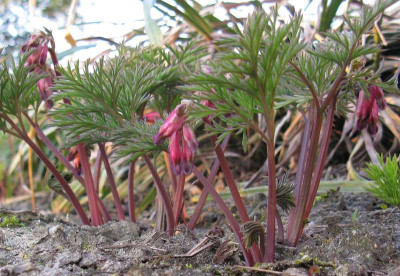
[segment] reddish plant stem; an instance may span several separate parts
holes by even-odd
[[[94,165],[94,181],[95,185],[96,193],[99,193],[99,191],[101,168],[102,161],[100,149],[99,151],[98,149],[96,161]]]
[[[207,198],[208,194],[208,190],[204,189],[203,190],[197,203],[194,211],[189,222],[188,228],[192,231],[195,227],[198,219],[199,218]],[[210,183],[213,183],[219,169],[220,164],[218,159],[216,159],[213,164],[211,171],[207,179]],[[229,142],[231,135],[232,134],[228,134],[224,139],[221,145],[216,146],[221,148],[224,152]]]
[[[250,221],[249,217],[242,199],[238,190],[227,160],[221,147],[217,146],[215,149],[216,154],[220,164],[221,169],[224,175],[235,204],[238,210],[240,218],[243,224]],[[257,262],[261,262],[261,254],[257,244],[253,244],[251,248],[251,252],[255,261]],[[210,137],[214,145],[216,145],[217,137],[214,135]]]
[[[278,231],[278,242],[282,243],[284,240],[284,229],[282,219],[280,214],[277,210],[276,215],[276,220]]]
[[[89,207],[90,212],[93,226],[99,226],[103,224],[102,219],[97,202],[96,193],[95,189],[89,161],[84,144],[79,144],[77,147],[79,156],[81,163],[86,185],[86,189],[88,197]]]
[[[4,117],[11,126],[17,131],[20,136],[32,149],[52,173],[59,182],[63,188],[68,198],[81,220],[83,224],[90,225],[90,222],[77,198],[72,190],[64,178],[53,164],[45,155],[33,141],[19,129],[19,127],[7,116]]]
[[[34,126],[36,133],[38,136],[42,141],[53,153],[58,159],[61,163],[62,162],[67,169],[74,174],[75,179],[77,179],[82,185],[86,190],[86,184],[84,179],[77,172],[77,171],[65,157],[53,144],[47,137],[39,126],[31,120],[31,118],[26,114],[24,114],[27,119],[28,119],[32,126]],[[96,197],[101,208],[102,214],[106,221],[112,221],[111,216],[108,211],[105,205],[96,192]]]
[[[327,119],[324,125],[324,129],[322,138],[320,151],[319,156],[316,167],[313,177],[311,185],[311,192],[308,199],[305,215],[303,219],[308,218],[316,196],[323,171],[328,153],[329,146],[332,129],[337,98],[335,96],[329,106]]]
[[[193,167],[193,172],[203,186],[203,189],[210,193],[219,207],[223,212],[229,223],[235,235],[245,259],[248,266],[254,266],[254,261],[252,256],[250,253],[245,247],[243,243],[243,236],[240,230],[240,226],[227,206],[214,188],[212,184],[204,177],[202,173],[198,171],[196,167]]]
[[[129,166],[128,179],[128,207],[130,220],[133,222],[136,222],[135,208],[134,193],[134,183],[135,165],[135,161],[132,161]]]
[[[276,209],[276,187],[275,164],[275,148],[273,139],[269,139],[267,142],[267,151],[268,173],[268,195],[267,218],[267,228],[266,247],[264,257],[264,262],[274,262],[275,252],[275,231]],[[273,132],[270,132],[271,136],[269,137],[273,137]],[[270,118],[266,118],[267,122]]]
[[[147,155],[142,156],[150,171],[152,175],[158,191],[158,194],[161,196],[162,200],[164,206],[167,219],[167,231],[170,236],[172,236],[174,231],[174,219],[172,206],[170,201],[166,190],[156,170]]]
[[[104,165],[106,172],[108,177],[109,183],[113,197],[115,206],[116,207],[117,215],[119,220],[125,220],[124,212],[122,207],[121,202],[116,185],[115,183],[113,174],[109,163],[108,160],[104,145],[102,143],[98,143],[99,148]]]
[[[185,174],[182,173],[179,177],[178,180],[178,184],[175,191],[174,200],[173,210],[174,218],[174,224],[177,225],[178,225],[179,216],[180,216],[183,205],[183,198],[185,179]]]
[[[171,162],[170,157],[168,152],[163,152],[164,158],[165,161],[168,174],[168,175],[172,182],[172,189],[174,194],[177,188],[177,179],[175,173],[174,175],[171,169]]]
[[[296,246],[299,240],[301,234],[301,230],[304,225],[304,216],[306,209],[307,204],[310,191],[311,182],[311,178],[314,170],[315,164],[316,155],[318,147],[321,128],[322,126],[323,116],[318,112],[314,112],[315,115],[312,117],[313,123],[312,131],[307,158],[305,167],[304,174],[300,183],[295,183],[300,185],[300,189],[298,197],[296,199],[296,206],[291,213],[289,217],[289,225],[292,221],[293,225],[290,232],[288,230],[287,242],[292,246]]]
[[[313,113],[313,107],[311,106],[309,111],[304,130],[303,134],[301,147],[296,176],[295,183],[294,193],[295,203],[298,204],[297,200],[299,199],[299,194],[301,189],[301,185],[304,174],[304,171],[306,167],[306,160],[307,160],[306,156],[308,152],[308,147],[310,138]],[[295,224],[293,220],[302,219],[298,217],[295,212],[295,208],[293,208],[289,216],[287,230],[287,236],[286,238],[288,241],[289,233],[293,232],[293,228]]]

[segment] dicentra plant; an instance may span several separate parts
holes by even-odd
[[[378,110],[385,107],[382,88],[389,92],[396,90],[392,85],[380,81],[379,72],[373,72],[372,68],[363,64],[362,59],[378,50],[376,45],[362,43],[362,36],[367,35],[376,19],[387,7],[397,1],[378,1],[373,8],[365,6],[360,14],[351,18],[345,18],[345,31],[327,33],[324,41],[307,45],[302,41],[301,16],[297,14],[286,23],[279,22],[276,9],[270,16],[261,11],[256,11],[248,20],[242,29],[236,27],[236,34],[216,42],[221,52],[206,64],[210,67],[189,76],[187,90],[193,92],[187,96],[198,104],[192,111],[193,120],[200,121],[205,117],[211,116],[212,124],[207,124],[207,129],[213,134],[218,135],[219,142],[232,133],[242,134],[243,148],[247,148],[247,130],[250,129],[259,134],[265,143],[268,161],[268,196],[266,241],[264,261],[271,263],[274,259],[276,206],[275,131],[275,113],[281,109],[295,109],[301,113],[304,121],[304,127],[294,187],[295,206],[290,212],[285,240],[291,246],[297,245],[314,201],[325,164],[335,114],[347,115],[349,103],[358,97],[357,108],[357,127],[361,129],[366,127],[370,134],[375,134],[378,117]],[[204,105],[210,101],[214,106]]]
[[[145,163],[153,177],[166,219],[166,230],[171,236],[184,211],[183,193],[186,175],[193,173],[203,186],[203,192],[188,225],[190,229],[194,228],[208,194],[212,196],[226,217],[248,265],[258,262],[273,262],[275,253],[275,220],[278,224],[278,238],[292,246],[297,245],[315,198],[325,163],[335,114],[346,115],[351,104],[357,102],[358,129],[366,128],[371,135],[375,134],[379,109],[385,108],[382,88],[388,92],[395,91],[391,84],[381,82],[378,73],[362,63],[363,57],[379,50],[376,46],[362,43],[362,36],[368,33],[374,22],[385,9],[396,1],[380,1],[373,8],[365,7],[361,14],[353,18],[345,18],[345,31],[328,33],[323,41],[308,45],[302,40],[301,15],[297,14],[286,22],[279,21],[276,8],[270,15],[261,10],[254,11],[244,26],[237,26],[234,32],[215,42],[217,51],[216,55],[209,55],[205,48],[193,42],[179,47],[132,49],[121,47],[117,57],[107,60],[103,58],[92,64],[87,62],[81,67],[79,63],[59,68],[54,49],[54,42],[50,34],[35,35],[23,48],[25,54],[17,64],[3,65],[0,76],[1,82],[0,126],[2,130],[25,141],[43,161],[58,181],[84,223],[97,226],[111,218],[99,196],[96,182],[99,177],[93,177],[88,150],[92,146],[98,147],[107,174],[119,219],[125,219],[109,160],[123,158],[129,166],[128,200],[130,220],[135,221],[134,182],[135,164]],[[247,149],[247,135],[250,131],[257,133],[266,144],[268,173],[265,177],[268,185],[266,236],[261,223],[251,221],[224,153],[230,138],[234,135],[242,135],[243,149]],[[302,114],[304,125],[296,175],[292,185],[287,179],[276,180],[275,136],[275,114],[282,110],[294,109]],[[61,171],[55,167],[27,134],[25,128],[28,123],[35,128],[37,135],[49,149],[86,189],[89,203],[90,221]],[[194,158],[198,146],[192,127],[203,123],[217,156],[207,177],[197,169]],[[63,148],[71,150],[67,159],[44,134],[38,121],[38,114],[49,114],[40,102],[51,108],[52,122],[65,136]],[[220,167],[238,211],[238,220],[212,185]],[[162,177],[154,164],[157,158],[163,158],[168,170],[168,177]],[[284,211],[290,212],[286,234],[276,205]],[[48,50],[55,68],[45,63]],[[98,174],[102,162],[96,162],[94,172]],[[114,148],[109,154],[105,149],[110,145]]]

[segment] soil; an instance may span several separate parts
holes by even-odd
[[[277,244],[276,263],[257,266],[258,272],[244,268],[243,258],[238,250],[232,234],[226,225],[223,216],[212,202],[208,202],[198,228],[194,232],[188,231],[184,225],[179,226],[174,237],[169,237],[164,233],[154,231],[149,221],[136,224],[125,221],[111,222],[99,227],[83,226],[50,214],[39,214],[28,211],[16,211],[0,210],[0,217],[15,215],[24,226],[0,228],[0,275],[307,275],[313,271],[322,275],[400,275],[400,208],[383,208],[383,204],[367,193],[343,194],[339,191],[331,191],[326,194],[320,195],[307,224],[302,238],[297,249]],[[264,195],[258,194],[245,199],[251,217],[262,220],[266,202]],[[186,254],[199,244],[196,254]],[[214,229],[205,237],[210,228]]]

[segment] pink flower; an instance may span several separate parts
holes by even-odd
[[[185,106],[184,104],[180,104],[171,112],[164,122],[160,128],[159,133],[153,137],[154,144],[158,145],[162,143],[165,139],[166,138],[170,137],[174,132],[182,127],[186,119],[185,115],[184,117]]]
[[[45,65],[47,58],[48,48],[47,44],[44,44],[44,45],[40,52],[40,56],[39,63],[41,66]]]
[[[378,114],[379,110],[383,110],[386,106],[386,101],[385,103],[384,95],[382,89],[374,85],[369,88],[370,90],[370,97],[366,98],[365,92],[361,89],[357,103],[357,108],[356,113],[357,121],[356,125],[358,130],[363,130],[361,129],[367,128],[368,133],[372,135],[376,134],[378,130],[377,124],[378,120]]]
[[[184,125],[183,128],[183,141],[187,143],[193,151],[197,150],[198,146],[197,139],[196,141],[194,133],[192,129]]]
[[[184,115],[185,108],[185,104],[180,104],[171,113],[160,128],[159,132],[153,139],[156,145],[162,142],[166,138],[170,139],[168,148],[171,160],[171,168],[174,174],[179,175],[182,173],[187,174],[191,173],[194,154],[198,147],[193,130],[184,124],[186,120],[185,113]]]
[[[53,101],[48,98],[53,94],[52,88],[54,80],[54,75],[51,71],[47,72],[39,68],[36,68],[34,72],[36,75],[40,76],[46,74],[50,75],[46,77],[41,79],[37,82],[37,87],[39,91],[40,97],[44,102],[45,100],[46,105],[49,109],[53,107]]]
[[[182,172],[187,175],[188,174],[190,174],[192,170],[194,153],[195,150],[190,146],[186,140],[187,139],[183,139],[182,142],[182,163],[181,168],[182,166]]]
[[[31,66],[39,64],[39,60],[41,59],[42,47],[42,46],[38,45],[40,46],[34,47],[37,49],[31,53],[27,60],[27,66]]]
[[[180,175],[182,170],[182,152],[180,146],[181,135],[181,131],[179,130],[173,133],[170,138],[169,148],[169,152],[171,159],[171,165],[173,173],[177,175]]]
[[[158,112],[150,112],[148,113],[143,116],[146,122],[149,123],[154,123],[155,121],[156,120],[161,118]]]

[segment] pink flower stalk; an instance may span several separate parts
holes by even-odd
[[[171,112],[164,122],[160,128],[159,133],[153,137],[154,144],[159,145],[165,140],[165,138],[169,137],[176,131],[182,127],[186,119],[185,115],[184,117],[185,106],[184,104],[180,104]]]
[[[366,98],[365,92],[361,89],[357,103],[357,109],[356,111],[357,121],[356,125],[358,130],[363,130],[361,129],[367,128],[368,133],[371,135],[375,135],[378,130],[377,126],[378,118],[378,114],[379,110],[383,110],[386,106],[386,101],[385,103],[384,95],[382,89],[377,86],[373,85],[369,87],[370,97]]]

